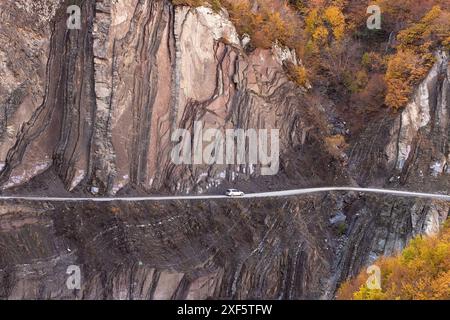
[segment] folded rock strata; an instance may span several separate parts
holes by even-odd
[[[335,150],[327,144],[327,137],[333,134],[333,107],[313,99],[285,76],[285,62],[300,64],[293,52],[275,45],[272,49],[248,52],[225,12],[217,13],[208,8],[173,7],[168,0],[81,1],[81,30],[67,30],[66,1],[18,1],[2,1],[0,5],[0,182],[3,194],[90,194],[94,186],[103,195],[143,193],[202,193],[210,189],[236,185],[255,190],[309,186],[355,185],[442,192],[449,191],[449,72],[447,54],[437,51],[435,65],[402,113],[382,111],[358,133],[350,133],[348,151]],[[147,203],[77,204],[33,203],[22,201],[0,203],[0,298],[129,299],[272,298],[277,299],[332,298],[339,283],[373,261],[378,255],[396,253],[416,234],[435,233],[448,214],[450,204],[442,202],[355,194],[333,193],[284,199]],[[171,133],[178,128],[193,130],[195,121],[202,121],[204,128],[235,129],[280,129],[280,170],[277,176],[261,176],[260,168],[246,165],[175,165],[170,158],[172,148]],[[81,290],[68,290],[66,269],[71,265],[78,265],[82,273]]]

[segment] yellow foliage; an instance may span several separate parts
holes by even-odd
[[[217,12],[221,10],[222,5],[220,0],[172,0],[173,5],[183,5],[187,6],[196,7],[204,5],[209,4],[214,11]]]
[[[342,40],[345,34],[345,17],[339,8],[335,6],[332,6],[327,8],[323,11],[316,8],[311,9],[308,14],[305,20],[306,27],[306,31],[310,36],[313,41],[313,44],[319,46],[323,45],[327,42],[329,33],[333,34],[334,38],[339,41]],[[330,30],[326,27],[329,26]]]
[[[340,134],[335,135],[331,136],[325,138],[325,142],[328,152],[338,158],[341,157],[342,153],[348,146],[344,136]]]
[[[312,38],[314,41],[316,43],[320,45],[324,44],[326,41],[328,37],[328,30],[323,26],[319,26],[319,27],[315,29],[314,33],[312,34]]]
[[[228,10],[232,21],[240,34],[246,33],[250,35],[253,46],[257,47],[268,48],[277,41],[284,45],[294,48],[296,44],[293,39],[296,37],[296,32],[299,28],[288,7],[283,7],[276,10],[267,5],[267,1],[258,1],[259,7],[258,11],[251,10],[251,3],[247,0],[223,0],[223,4]]]
[[[420,21],[401,31],[397,37],[399,44],[397,53],[389,59],[386,80],[388,91],[385,101],[387,105],[396,109],[405,106],[409,99],[414,87],[424,78],[434,62],[434,58],[431,53],[438,47],[447,45],[447,38],[450,33],[450,13],[442,10],[439,6],[434,6]]]
[[[367,275],[365,272],[360,273],[356,278],[348,280],[341,285],[337,295],[337,299],[372,300],[386,300],[397,299],[406,300],[443,299],[447,300],[450,299],[450,228],[448,223],[438,236],[426,237],[418,237],[410,241],[407,247],[398,256],[389,258],[383,257],[377,260],[374,264],[380,267],[381,273],[381,290],[369,289],[366,287]]]
[[[444,48],[448,51],[450,51],[450,36],[446,37],[443,41],[443,44]]]
[[[385,101],[387,105],[395,109],[398,109],[405,106],[409,100],[413,91],[415,85],[419,83],[424,78],[432,64],[434,58],[429,54],[425,58],[420,56],[412,50],[408,49],[400,50],[389,60],[385,78],[387,85],[387,93]]]
[[[405,48],[413,46],[419,47],[421,45],[428,43],[428,45],[433,44],[433,46],[441,44],[450,33],[450,13],[441,9],[440,6],[435,6],[418,22],[413,24],[408,28],[400,32],[397,39],[400,43],[400,48]]]
[[[348,93],[357,94],[362,92],[374,73],[384,75],[383,89],[386,84],[385,104],[398,110],[407,104],[416,85],[424,78],[434,62],[433,51],[442,47],[450,51],[450,13],[444,0],[433,0],[437,5],[424,4],[419,0],[374,0],[382,7],[383,17],[383,29],[388,25],[395,25],[392,34],[397,34],[397,53],[388,56],[384,45],[370,47],[371,52],[361,55],[364,51],[358,49],[359,43],[354,39],[362,35],[351,33],[364,25],[368,16],[364,13],[367,6],[356,1],[339,0],[171,0],[176,5],[185,5],[196,6],[208,4],[217,12],[222,7],[226,8],[239,34],[249,34],[252,48],[270,48],[275,41],[294,49],[307,67],[309,77],[306,77],[306,71],[290,72],[289,76],[297,83],[304,83],[304,79],[309,78],[312,82],[343,86],[348,89]],[[340,46],[345,46],[348,52],[339,51]],[[399,25],[407,25],[405,29],[398,31]]]
[[[308,87],[309,83],[307,71],[305,67],[301,66],[295,65],[291,63],[287,65],[287,69],[288,75],[291,80],[296,83],[300,86],[304,87]]]
[[[334,37],[338,40],[340,40],[344,37],[345,29],[345,17],[341,10],[338,7],[332,6],[330,7],[329,7],[325,10],[324,15],[326,21],[331,24],[333,32]]]
[[[365,52],[362,57],[361,61],[362,67],[363,67],[370,71],[380,71],[385,68],[385,63],[386,65],[384,58],[379,54],[375,52]]]

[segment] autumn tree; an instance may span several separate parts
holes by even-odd
[[[426,74],[428,70],[427,66],[424,66],[420,57],[413,51],[409,49],[400,50],[389,60],[386,75],[385,77],[387,85],[387,93],[385,101],[387,105],[395,109],[398,109],[405,106],[411,97],[414,87]]]
[[[337,7],[336,6],[332,6],[325,9],[324,14],[324,19],[331,27],[331,29],[336,40],[342,40],[344,36],[345,30],[345,17],[341,10]]]

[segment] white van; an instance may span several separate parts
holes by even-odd
[[[226,196],[233,197],[241,197],[245,195],[244,192],[241,191],[236,189],[228,189],[225,193]]]

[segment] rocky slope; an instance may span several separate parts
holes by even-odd
[[[336,119],[334,107],[326,98],[315,100],[286,76],[286,63],[301,64],[293,52],[275,45],[272,49],[248,51],[224,12],[216,13],[208,8],[174,7],[166,0],[80,1],[82,25],[80,30],[67,30],[66,2],[40,0],[36,10],[36,1],[22,0],[1,2],[0,57],[0,181],[3,193],[62,194],[90,194],[96,187],[102,195],[146,193],[200,193],[235,185],[246,190],[327,185],[368,185],[446,193],[449,188],[449,82],[448,55],[438,51],[435,65],[406,108],[398,114],[384,109],[357,134],[342,129],[342,123],[351,123],[352,117]],[[358,271],[381,254],[391,254],[400,249],[415,233],[434,233],[449,213],[449,204],[432,201],[348,194],[330,194],[280,200],[129,204],[114,203],[109,205],[6,202],[0,204],[0,298],[112,298],[116,299],[221,298],[332,298],[338,283]],[[280,129],[280,172],[275,176],[261,176],[261,167],[248,165],[174,165],[170,158],[172,148],[171,133],[177,128],[194,129],[194,121],[202,121],[205,128]],[[68,265],[79,265],[82,272],[82,290],[68,290],[65,284]],[[345,151],[329,143],[329,136],[347,131],[349,146]]]
[[[30,91],[34,84],[19,91],[25,80],[13,78],[6,83],[16,82],[16,87],[9,89],[6,99],[15,102],[9,109],[29,111],[22,117],[9,116],[5,126],[13,132],[21,131],[19,135],[10,134],[2,145],[2,162],[4,166],[0,179],[6,187],[24,183],[53,165],[67,190],[80,189],[87,191],[94,184],[104,193],[114,194],[126,185],[140,187],[145,190],[200,191],[221,184],[224,180],[231,181],[241,174],[242,178],[259,175],[259,168],[247,166],[174,166],[170,158],[172,148],[171,133],[176,128],[194,129],[194,121],[202,121],[204,129],[217,128],[224,130],[229,128],[280,129],[282,153],[304,143],[306,132],[319,142],[327,132],[324,114],[305,103],[302,90],[289,81],[283,71],[283,61],[298,63],[294,54],[286,49],[257,50],[247,55],[233,26],[225,17],[207,8],[172,7],[167,1],[153,1],[112,4],[108,1],[86,1],[83,6],[83,25],[81,30],[67,30],[64,19],[57,20],[53,31],[44,36],[42,50],[48,52],[47,71],[40,80],[41,88],[45,84],[50,95],[40,99]],[[311,161],[303,161],[302,166],[305,175],[310,175]],[[317,180],[322,181],[334,175],[317,174]],[[330,158],[324,150],[317,155],[325,159]],[[38,101],[32,106],[25,105],[29,99]]]

